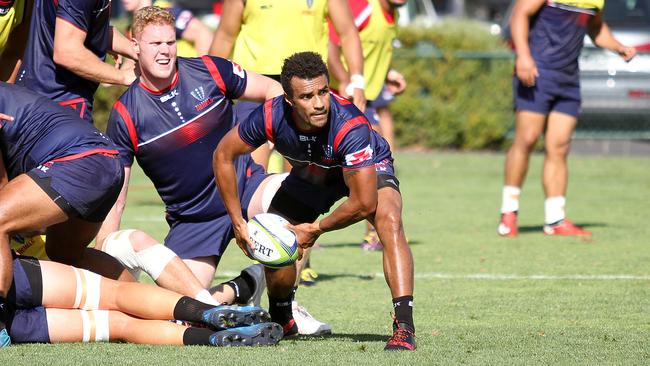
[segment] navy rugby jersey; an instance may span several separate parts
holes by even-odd
[[[0,121],[0,147],[9,179],[13,178],[34,168],[43,163],[65,157],[89,155],[95,153],[105,153],[118,154],[112,142],[93,126],[75,116],[73,112],[67,107],[63,107],[29,90],[19,86],[0,82],[0,109],[5,113],[14,117],[14,121]]]
[[[247,81],[246,73],[238,65],[217,57],[204,56],[200,58],[177,58],[178,71],[171,85],[163,91],[157,92],[148,89],[141,83],[133,83],[114,105],[107,127],[107,134],[117,145],[123,165],[131,166],[135,157],[147,176],[151,179],[166,206],[167,213],[178,218],[210,219],[227,213],[217,190],[212,168],[212,155],[222,137],[235,125],[231,102],[243,94]],[[247,170],[253,164],[249,155],[239,157],[236,165],[239,191],[243,192]]]
[[[391,153],[388,144],[379,134],[372,130],[366,117],[349,101],[330,92],[330,109],[327,123],[321,130],[310,132],[301,131],[292,120],[291,107],[282,96],[270,99],[251,113],[248,119],[240,123],[238,132],[241,139],[252,147],[258,147],[266,141],[274,142],[276,150],[288,160],[292,166],[291,175],[309,183],[338,191],[340,195],[347,194],[348,190],[343,180],[342,169],[356,169],[383,164],[386,159],[392,161]]]
[[[87,80],[62,67],[55,64],[53,60],[54,35],[56,18],[61,19],[87,33],[84,45],[100,59],[104,60],[109,44],[109,21],[111,0],[34,0],[34,8],[30,28],[30,34],[21,69],[18,78],[18,83],[27,87],[53,100],[60,102],[78,103],[80,98],[87,101],[87,108],[92,109],[93,96],[99,83]]]
[[[578,72],[578,58],[582,49],[589,22],[601,9],[595,8],[587,8],[563,4],[559,2],[547,1],[530,21],[529,40],[530,50],[538,68],[550,70],[565,71],[569,73]]]

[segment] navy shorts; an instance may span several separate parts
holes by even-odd
[[[541,113],[546,115],[553,111],[559,112],[577,117],[580,111],[581,100],[579,79],[577,74],[573,75],[565,75],[560,72],[553,72],[539,69],[540,76],[536,80],[536,84],[531,87],[525,87],[516,76],[513,76],[513,99],[514,109]]]
[[[120,193],[124,179],[124,169],[119,159],[114,155],[94,154],[70,160],[47,162],[29,171],[27,175],[37,183],[63,211],[69,215],[79,217],[84,220],[92,222],[102,222],[112,207]]]
[[[388,90],[388,88],[384,85],[379,95],[373,100],[367,102],[366,107],[364,114],[369,121],[373,125],[379,125],[379,117],[376,111],[379,108],[386,107],[394,101],[395,95]]]
[[[234,232],[232,228],[232,222],[228,214],[226,214],[210,219],[189,220],[185,218],[175,218],[168,214],[166,218],[171,229],[165,239],[164,244],[178,255],[181,259],[190,259],[199,257],[216,256],[219,258],[224,252],[231,239],[234,238]],[[244,218],[247,219],[246,209],[250,203],[252,196],[261,183],[268,175],[264,174],[262,167],[256,164],[252,164],[252,170],[251,175],[247,178],[240,197]]]
[[[47,343],[50,341],[45,308],[41,307],[42,297],[42,277],[40,265],[37,259],[31,257],[17,256],[14,255],[13,264],[13,268],[14,276],[11,288],[7,298],[9,309],[5,322],[11,338],[13,342],[18,343],[34,342]]]
[[[320,215],[328,212],[334,203],[343,197],[349,195],[349,191],[345,185],[331,185],[326,187],[315,185],[305,181],[298,177],[289,175],[282,184],[272,200],[270,211],[281,215],[294,223],[301,223],[314,222]],[[392,188],[399,192],[399,181],[395,175],[392,159],[388,158],[374,165],[377,175],[377,189],[388,187]]]

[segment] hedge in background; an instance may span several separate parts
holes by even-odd
[[[490,34],[484,25],[465,21],[443,23],[429,29],[413,28],[400,28],[399,37],[402,47],[395,51],[393,67],[404,74],[409,84],[407,90],[390,106],[394,116],[396,139],[400,146],[416,145],[431,148],[454,148],[471,149],[498,148],[502,146],[506,133],[512,124],[513,118],[511,103],[511,81],[513,66],[512,58],[507,48],[498,37]]]

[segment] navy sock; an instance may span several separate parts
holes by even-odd
[[[214,332],[211,330],[206,328],[188,327],[183,334],[183,345],[210,345],[209,338]]]
[[[173,313],[174,319],[187,321],[194,322],[202,322],[203,320],[202,316],[205,311],[214,307],[213,305],[208,305],[187,296],[183,296],[179,300],[175,306]]]
[[[221,284],[223,285],[231,287],[235,293],[234,303],[240,304],[244,304],[248,302],[252,295],[254,290],[255,284],[255,280],[246,272],[242,272],[241,275],[233,279]]]
[[[294,295],[293,292],[289,297],[283,298],[277,298],[269,296],[269,314],[271,315],[272,321],[284,326],[293,318],[292,313],[292,303]]]
[[[413,319],[413,296],[404,296],[392,299],[396,318],[398,323],[402,323],[407,325],[412,331],[416,331],[415,330]]]

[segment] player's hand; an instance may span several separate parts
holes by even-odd
[[[401,94],[406,88],[407,84],[406,80],[402,74],[395,70],[391,69],[388,73],[386,77],[386,84],[388,89],[392,94],[397,95]]]
[[[120,71],[123,77],[122,80],[122,85],[128,86],[135,81],[137,77],[136,72],[136,63],[133,61],[123,61],[121,67],[120,66]]]
[[[525,87],[531,87],[535,85],[536,79],[539,75],[536,65],[534,60],[530,54],[517,57],[516,62],[516,74],[518,78],[522,83]]]
[[[237,223],[233,225],[235,240],[237,244],[245,255],[253,260],[252,254],[251,254],[254,250],[254,245],[250,238],[248,230],[248,226],[245,220],[242,217]]]
[[[14,119],[13,117],[2,113],[0,113],[0,120],[11,121],[15,120]]]
[[[622,57],[624,61],[628,62],[633,59],[636,55],[637,51],[635,47],[630,47],[624,46],[620,48],[617,51],[617,52],[621,58]]]
[[[295,225],[287,224],[287,228],[295,233],[296,237],[299,247],[305,249],[313,246],[318,238],[322,233],[317,222],[313,223],[307,223]]]

